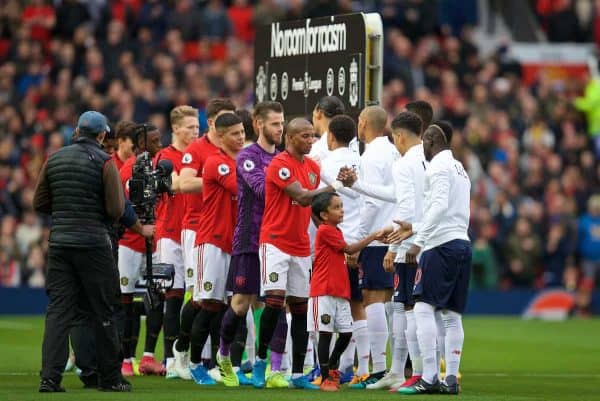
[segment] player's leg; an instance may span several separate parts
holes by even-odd
[[[380,380],[376,383],[367,386],[367,389],[380,389],[399,388],[404,382],[404,369],[408,353],[408,349],[405,330],[407,323],[404,308],[405,295],[403,290],[404,286],[406,265],[402,263],[396,263],[395,268],[396,272],[394,298],[393,296],[392,309],[393,316],[392,321],[392,331],[393,341],[391,342],[392,348],[392,362],[389,372]]]
[[[462,316],[466,303],[470,274],[472,252],[470,243],[466,241],[452,241],[447,244],[455,262],[455,269],[458,273],[447,307],[442,313],[442,318],[445,331],[445,345],[446,377],[440,388],[441,393],[459,394],[459,387],[458,383],[459,369],[464,340],[464,332],[462,322]]]
[[[167,238],[163,238],[158,241],[157,246],[159,258],[159,262],[171,264],[175,267],[175,276],[173,286],[165,295],[164,332],[164,353],[166,360],[166,375],[167,379],[175,378],[179,377],[175,364],[175,360],[173,352],[173,344],[177,338],[180,328],[180,315],[184,297],[185,277],[185,272],[182,247],[181,244]]]
[[[199,248],[199,261],[197,281],[194,291],[194,301],[200,303],[200,309],[196,316],[192,325],[191,336],[190,361],[190,372],[195,382],[202,385],[212,385],[216,384],[215,380],[209,376],[207,368],[202,365],[202,351],[209,337],[213,322],[225,309],[224,303],[226,274],[229,261],[220,249],[210,244],[201,244]]]
[[[406,339],[412,366],[412,376],[401,387],[407,387],[416,383],[421,377],[423,368],[423,364],[417,338],[417,329],[414,311],[414,298],[412,294],[414,286],[416,272],[418,267],[415,263],[414,265],[405,265],[404,272],[400,277],[404,277],[404,285],[400,289],[405,310],[406,322]]]
[[[260,319],[260,325],[257,357],[252,374],[252,379],[254,387],[261,388],[265,386],[265,378],[266,362],[268,347],[278,322],[279,317],[283,310],[288,279],[288,273],[291,257],[274,246],[270,244],[260,244],[259,253],[261,269],[261,291],[265,296],[265,306]]]
[[[363,298],[367,320],[367,324],[371,351],[372,367],[373,372],[366,381],[351,387],[354,388],[366,388],[367,385],[375,383],[384,376],[386,368],[387,360],[388,327],[385,305],[388,300],[389,288],[393,288],[393,274],[383,271],[383,259],[387,251],[387,247],[377,247],[368,247],[363,250],[360,256],[361,265],[364,273],[363,282]]]
[[[303,367],[308,340],[307,323],[308,300],[310,272],[312,261],[310,256],[306,257],[292,257],[291,267],[288,272],[287,291],[288,296],[287,299],[291,316],[292,360],[292,387],[316,390],[320,388],[311,383],[308,377],[303,375]]]
[[[289,387],[289,384],[282,372],[282,366],[286,343],[288,327],[287,321],[285,313],[280,313],[276,327],[269,345],[271,352],[270,356],[271,364],[271,372],[266,382],[266,388],[285,388]]]
[[[134,305],[133,301],[135,289],[135,283],[139,278],[139,268],[142,261],[142,254],[124,246],[119,246],[118,251],[118,265],[121,296],[121,301],[124,314],[123,327],[123,336],[121,342],[123,354],[123,358],[121,370],[123,376],[134,376],[132,358],[135,356],[131,348],[133,328],[134,312]]]

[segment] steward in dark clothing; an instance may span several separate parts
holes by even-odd
[[[123,215],[124,199],[118,172],[114,163],[102,149],[100,145],[109,129],[106,118],[98,112],[88,111],[81,115],[78,124],[79,137],[74,144],[63,148],[50,156],[40,175],[33,202],[36,211],[52,215],[52,224],[49,242],[48,267],[46,290],[49,298],[42,349],[42,364],[40,392],[64,392],[60,384],[64,367],[68,357],[68,334],[71,327],[82,314],[92,317],[96,340],[96,353],[98,364],[98,389],[108,391],[130,391],[130,386],[120,375],[119,340],[114,315],[115,294],[118,290],[118,277],[114,268],[113,252],[109,235],[109,226]]]

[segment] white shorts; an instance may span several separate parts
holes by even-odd
[[[208,243],[201,244],[198,248],[197,281],[194,286],[193,293],[193,300],[197,302],[204,300],[216,300],[226,302],[227,298],[226,286],[231,256],[218,247]]]
[[[173,264],[175,271],[175,275],[173,289],[184,289],[184,266],[182,249],[181,245],[170,239],[166,238],[162,238],[157,241],[156,250],[157,259],[159,263]]]
[[[131,294],[136,292],[135,284],[139,281],[144,282],[142,279],[146,268],[146,258],[145,253],[138,252],[128,247],[120,245],[118,248],[118,267],[120,279],[120,288],[122,293],[127,294]],[[156,262],[155,258],[153,254],[153,262]]]
[[[350,303],[347,299],[330,296],[309,297],[308,307],[307,328],[308,332],[317,332],[321,331],[326,332],[349,333],[352,332],[352,319]]]
[[[198,248],[194,246],[196,237],[196,231],[192,230],[182,230],[181,235],[181,246],[183,254],[185,277],[185,285],[186,289],[195,286],[197,262],[198,259],[197,254]]]
[[[273,245],[266,243],[260,244],[259,251],[261,270],[261,295],[270,290],[281,290],[285,291],[287,296],[293,296],[303,298],[308,298],[310,277],[312,265],[311,256],[301,257],[288,255]]]

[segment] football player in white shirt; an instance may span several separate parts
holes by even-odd
[[[345,111],[345,107],[342,101],[338,98],[334,96],[325,96],[320,99],[313,110],[312,115],[312,121],[319,138],[313,145],[309,157],[318,162],[319,163],[325,159],[330,153],[328,146],[328,129],[331,119],[338,115],[342,115]],[[353,138],[349,144],[349,148],[358,155],[359,153],[358,142],[356,138]]]
[[[361,286],[363,290],[363,299],[367,320],[373,367],[373,372],[370,377],[364,377],[351,388],[364,388],[369,384],[377,382],[385,374],[388,336],[388,325],[386,317],[386,303],[390,303],[393,289],[393,274],[383,271],[383,259],[387,251],[387,246],[379,242],[374,242],[360,253],[360,261],[363,276]],[[385,130],[387,123],[387,112],[379,106],[368,106],[360,112],[358,123],[358,138],[365,143],[365,150],[361,157],[360,181],[377,185],[389,185],[393,182],[392,165],[399,155],[394,145],[390,142],[385,134]],[[388,225],[393,217],[396,205],[392,202],[386,202],[364,196],[361,212],[361,237],[372,231],[380,230]]]
[[[340,363],[340,371],[344,373],[342,382],[351,381],[354,374],[352,369],[354,362],[355,350],[358,355],[358,364],[357,377],[368,376],[369,368],[369,356],[370,348],[365,311],[362,302],[362,295],[359,283],[359,274],[356,256],[347,255],[347,262],[351,288],[351,308],[353,320],[353,339],[342,356]],[[329,154],[322,162],[321,171],[322,187],[334,183],[341,168],[351,168],[356,175],[359,171],[361,161],[359,154],[349,148],[349,144],[356,140],[357,127],[351,117],[340,115],[333,118],[329,125],[329,133],[327,138]],[[339,226],[348,242],[352,243],[360,240],[360,215],[362,199],[358,192],[341,187],[338,191],[342,199],[344,207],[344,220]]]
[[[424,157],[430,162],[425,175],[425,201],[422,221],[413,223],[399,221],[399,229],[389,238],[402,240],[414,235],[413,244],[406,252],[406,263],[415,263],[420,252],[419,267],[415,279],[414,295],[417,302],[414,309],[419,345],[423,360],[423,377],[412,386],[399,388],[398,392],[404,394],[442,393],[459,394],[459,387],[457,379],[464,338],[462,316],[466,303],[472,254],[472,250],[467,231],[470,217],[470,194],[471,184],[462,164],[453,157],[450,147],[452,128],[448,123],[438,122],[428,127],[423,136]],[[445,343],[446,377],[444,383],[438,382],[436,352],[436,314],[440,314],[446,334]]]

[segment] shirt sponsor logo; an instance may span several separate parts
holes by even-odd
[[[192,155],[189,153],[185,153],[182,158],[182,164],[190,164],[192,161]]]

